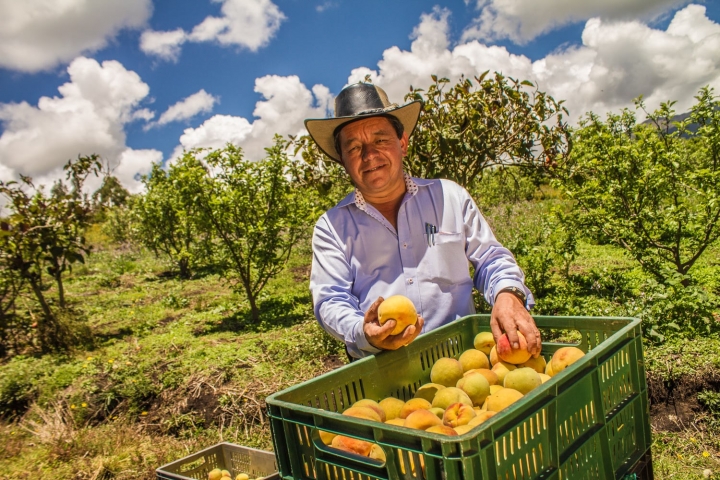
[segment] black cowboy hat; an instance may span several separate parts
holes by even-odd
[[[335,99],[335,117],[320,119],[305,119],[305,125],[307,130],[320,149],[331,158],[340,162],[340,156],[335,147],[334,135],[337,129],[348,123],[364,118],[379,116],[391,115],[395,117],[403,124],[405,132],[411,135],[417,123],[422,106],[422,101],[414,101],[402,106],[390,102],[386,94],[380,87],[366,83],[356,83],[343,88]]]

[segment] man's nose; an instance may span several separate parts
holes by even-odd
[[[378,150],[374,144],[370,143],[366,144],[363,148],[363,160],[366,161],[372,160],[376,155],[378,151]]]

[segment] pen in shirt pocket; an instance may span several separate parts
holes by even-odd
[[[435,245],[435,238],[434,236],[436,232],[437,234],[437,228],[436,226],[429,223],[425,223],[425,231],[427,238],[429,248]]]

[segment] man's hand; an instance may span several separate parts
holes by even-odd
[[[525,336],[528,346],[528,350],[535,358],[541,353],[541,338],[540,333],[533,319],[519,298],[510,292],[501,292],[497,297],[491,313],[491,320],[490,325],[496,344],[503,333],[506,333],[513,349],[519,349],[519,338],[517,334],[518,329]]]
[[[369,343],[376,348],[383,350],[395,350],[412,342],[421,333],[424,322],[423,318],[419,314],[416,325],[410,325],[403,330],[400,334],[394,335],[390,334],[396,326],[395,320],[388,320],[381,326],[378,319],[378,307],[384,301],[383,297],[379,297],[370,307],[365,314],[363,329],[366,337]]]

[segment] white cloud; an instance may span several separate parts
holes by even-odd
[[[170,31],[162,32],[147,30],[142,33],[140,40],[140,49],[145,53],[149,55],[154,55],[160,57],[161,59],[176,62],[181,52],[181,46],[187,39],[187,35],[183,29],[178,29]]]
[[[315,8],[317,12],[321,13],[327,10],[332,8],[336,8],[338,5],[337,3],[333,1],[328,0],[320,4],[318,4]]]
[[[120,156],[116,168],[111,172],[131,194],[143,192],[144,187],[141,181],[140,176],[149,174],[153,164],[163,161],[163,155],[161,151],[148,149],[142,150],[134,150],[128,147]]]
[[[34,72],[51,68],[74,58],[82,52],[92,52],[102,48],[123,28],[141,28],[150,16],[152,9],[151,0],[112,0],[98,1],[76,0],[0,0],[0,67],[29,72]]]
[[[153,114],[147,110],[137,108],[149,92],[149,88],[135,72],[129,71],[116,61],[106,61],[101,64],[92,59],[78,57],[67,68],[70,80],[58,88],[60,95],[53,97],[41,97],[35,107],[25,102],[20,103],[0,104],[0,121],[3,125],[3,132],[0,136],[0,171],[14,176],[20,173],[35,177],[39,183],[48,183],[62,176],[62,166],[79,155],[99,154],[113,169],[118,166],[128,180],[133,176],[129,170],[138,165],[138,153],[127,148],[124,125],[138,118],[145,118]],[[149,158],[152,151],[140,151]]]
[[[534,62],[524,56],[511,54],[504,47],[488,46],[474,40],[448,49],[446,12],[442,9],[423,16],[414,34],[415,38],[409,52],[393,47],[386,50],[375,71],[364,67],[352,71],[347,83],[357,82],[370,74],[374,82],[386,90],[392,101],[400,102],[410,86],[426,88],[431,83],[430,74],[446,77],[455,83],[462,74],[470,78],[487,70],[501,72],[510,77],[530,80],[558,100],[564,99],[573,122],[590,109],[601,115],[630,105],[634,98],[642,94],[650,108],[656,108],[662,101],[677,100],[676,110],[684,112],[694,101],[693,97],[700,87],[708,84],[720,90],[720,25],[706,18],[704,6],[690,5],[676,13],[667,30],[654,29],[638,21],[610,22],[594,19],[588,20],[583,33],[581,46],[565,48]]]
[[[157,122],[149,124],[145,127],[146,130],[156,125],[163,125],[172,122],[186,120],[191,118],[200,113],[206,113],[211,111],[218,99],[208,93],[203,88],[201,90],[170,106],[161,115]]]
[[[163,59],[175,61],[179,57],[181,45],[187,41],[196,42],[216,42],[224,46],[235,46],[247,49],[254,52],[268,44],[279,28],[280,24],[286,17],[271,0],[212,0],[222,4],[220,17],[208,16],[189,33],[179,29],[168,32],[160,32],[150,31],[144,32],[141,38],[141,48],[146,54],[158,56]]]
[[[196,128],[187,128],[180,138],[180,144],[170,158],[177,158],[185,150],[204,147],[213,149],[222,147],[228,142],[242,147],[247,159],[258,160],[265,156],[264,148],[271,146],[274,133],[286,136],[305,132],[303,120],[311,117],[324,118],[332,101],[332,96],[327,88],[317,84],[309,91],[297,76],[284,77],[269,75],[256,80],[255,91],[263,96],[264,100],[257,102],[253,114],[256,118],[252,123],[244,118],[235,116],[215,115]]]
[[[628,20],[641,18],[647,20],[651,19],[673,7],[688,3],[687,0],[546,0],[540,2],[534,0],[477,0],[477,7],[482,12],[463,33],[463,42],[475,39],[484,40],[509,39],[520,44],[526,43],[539,35],[564,25],[598,17],[604,20]]]

